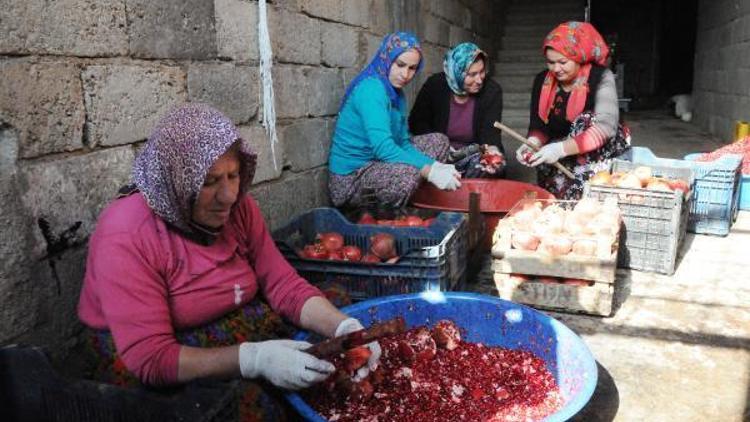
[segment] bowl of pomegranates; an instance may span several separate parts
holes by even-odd
[[[425,292],[372,299],[342,308],[343,312],[360,320],[366,328],[361,342],[340,342],[341,347],[326,358],[338,369],[328,379],[305,390],[287,394],[287,400],[308,421],[427,421],[450,420],[493,421],[565,421],[580,411],[592,396],[597,382],[597,363],[583,340],[560,322],[532,308],[490,296],[461,292]],[[372,350],[362,342],[372,340],[376,334],[382,354],[376,366],[369,362]],[[394,327],[393,321],[400,322],[400,329],[374,334],[378,326]],[[320,339],[301,331],[295,338],[315,342]]]

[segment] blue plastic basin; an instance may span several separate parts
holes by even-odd
[[[548,368],[556,378],[564,400],[563,407],[545,420],[550,421],[564,421],[575,415],[591,398],[597,382],[597,366],[594,358],[582,339],[560,322],[540,312],[525,306],[493,297],[471,293],[455,292],[426,292],[417,294],[390,296],[361,302],[341,309],[347,314],[357,318],[365,325],[403,315],[408,327],[423,325],[431,326],[440,319],[450,319],[467,331],[464,340],[515,349],[521,349],[529,351],[544,359]],[[308,421],[325,421],[297,394],[288,394],[287,398],[293,407]],[[308,333],[302,331],[295,338],[302,340],[308,338]]]

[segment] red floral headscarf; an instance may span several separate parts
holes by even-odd
[[[573,121],[583,111],[589,91],[588,79],[592,64],[606,65],[609,49],[599,32],[589,23],[572,21],[561,24],[551,31],[546,37],[542,49],[544,55],[548,47],[555,50],[569,59],[582,65],[574,81],[570,96],[568,100],[566,111],[566,120]],[[541,91],[538,112],[540,117],[544,122],[548,121],[549,113],[552,107],[558,83],[553,73],[549,71],[546,75]]]

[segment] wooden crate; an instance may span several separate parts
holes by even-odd
[[[537,308],[565,312],[581,313],[604,316],[610,316],[614,307],[615,283],[594,282],[592,286],[580,286],[557,283],[546,283],[535,281],[522,281],[511,278],[510,274],[499,273],[495,272],[494,277],[495,287],[500,298],[527,305]]]
[[[596,238],[597,247],[595,256],[585,256],[570,254],[559,256],[554,256],[538,251],[530,251],[515,249],[511,247],[511,238],[513,231],[511,220],[513,209],[510,214],[498,224],[493,237],[492,259],[491,268],[496,289],[500,298],[526,304],[538,308],[567,312],[583,313],[608,316],[612,313],[616,279],[618,248],[618,233],[608,237],[600,236]],[[590,285],[586,286],[557,283],[546,283],[534,280],[539,276],[579,279],[591,281]],[[573,201],[548,201],[570,207],[576,203]],[[529,276],[532,280],[524,281],[510,276],[516,274]]]
[[[499,222],[493,236],[493,246],[491,251],[493,258],[493,271],[501,273],[512,273],[584,279],[613,284],[617,265],[618,243],[619,238],[617,233],[611,236],[598,236],[591,239],[597,242],[596,254],[592,256],[585,256],[570,254],[559,256],[554,256],[538,251],[530,251],[515,249],[511,247],[511,237],[513,233],[512,220],[514,210],[519,209],[530,202],[539,202],[547,206],[555,204],[570,208],[574,207],[575,201],[535,200],[524,199],[504,218]]]

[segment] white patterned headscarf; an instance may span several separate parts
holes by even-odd
[[[238,131],[229,118],[217,110],[205,104],[195,103],[189,103],[175,107],[170,111],[157,123],[143,149],[135,160],[132,172],[132,180],[145,197],[150,208],[169,224],[188,234],[195,232],[195,227],[191,222],[193,206],[210,168],[222,154],[239,141],[239,153],[241,164],[241,194],[250,185],[255,171],[257,155],[240,136]]]

